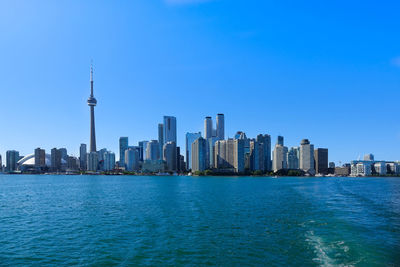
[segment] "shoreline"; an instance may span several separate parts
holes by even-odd
[[[400,175],[385,175],[379,176],[375,175],[369,176],[347,176],[335,175],[321,176],[301,175],[297,176],[281,175],[261,175],[231,174],[223,175],[219,174],[211,175],[205,175],[183,174],[165,174],[167,173],[157,174],[152,173],[144,174],[135,174],[113,173],[0,173],[0,175],[14,176],[23,175],[58,176],[139,176],[146,177],[150,176],[169,177],[175,177],[179,176],[190,177],[197,177],[195,178],[203,177],[236,177],[240,178],[240,177],[263,178],[400,178]]]

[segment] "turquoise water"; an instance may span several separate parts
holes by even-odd
[[[219,265],[226,266],[255,265],[342,266],[400,266],[400,178],[294,178],[176,177],[90,176],[68,176],[0,175],[0,265],[18,266],[23,265],[94,265]]]

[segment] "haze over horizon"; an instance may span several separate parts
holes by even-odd
[[[324,3],[314,0],[302,3],[263,1],[189,0],[119,1],[15,1],[7,0],[0,3],[0,49],[1,53],[0,76],[0,103],[4,117],[0,133],[0,152],[5,162],[5,151],[13,149],[20,151],[22,155],[31,154],[36,147],[45,148],[48,153],[52,147],[66,147],[71,154],[78,155],[80,142],[89,144],[89,108],[86,101],[90,93],[89,73],[91,58],[94,63],[94,94],[98,102],[96,109],[97,149],[106,148],[118,154],[118,140],[120,136],[129,136],[130,145],[136,145],[138,141],[157,139],[157,125],[164,115],[177,116],[178,145],[185,149],[185,132],[203,132],[204,116],[212,116],[214,124],[216,113],[225,113],[225,137],[233,137],[237,130],[244,131],[249,138],[261,133],[271,134],[273,146],[279,134],[285,136],[285,146],[298,146],[302,138],[308,138],[315,147],[329,148],[329,161],[345,163],[371,152],[380,160],[400,160],[400,127],[398,123],[400,89],[400,21],[398,17],[399,3],[395,1],[381,1],[378,6],[372,1],[339,1]]]

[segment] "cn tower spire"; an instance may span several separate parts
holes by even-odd
[[[93,63],[91,63],[90,74],[90,78],[91,90],[90,97],[89,97],[87,102],[90,108],[90,114],[91,118],[90,127],[90,152],[96,152],[96,144],[95,127],[94,108],[97,104],[97,101],[94,96],[93,91]]]
[[[89,96],[93,97],[93,61],[91,61],[90,75],[91,89],[91,95]]]

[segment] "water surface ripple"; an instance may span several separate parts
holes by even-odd
[[[94,266],[117,265],[208,265],[231,266],[249,265],[262,266],[290,265],[303,266],[400,266],[400,178],[304,178],[200,177],[75,176],[0,175],[0,265],[9,266],[32,265],[90,265]]]

